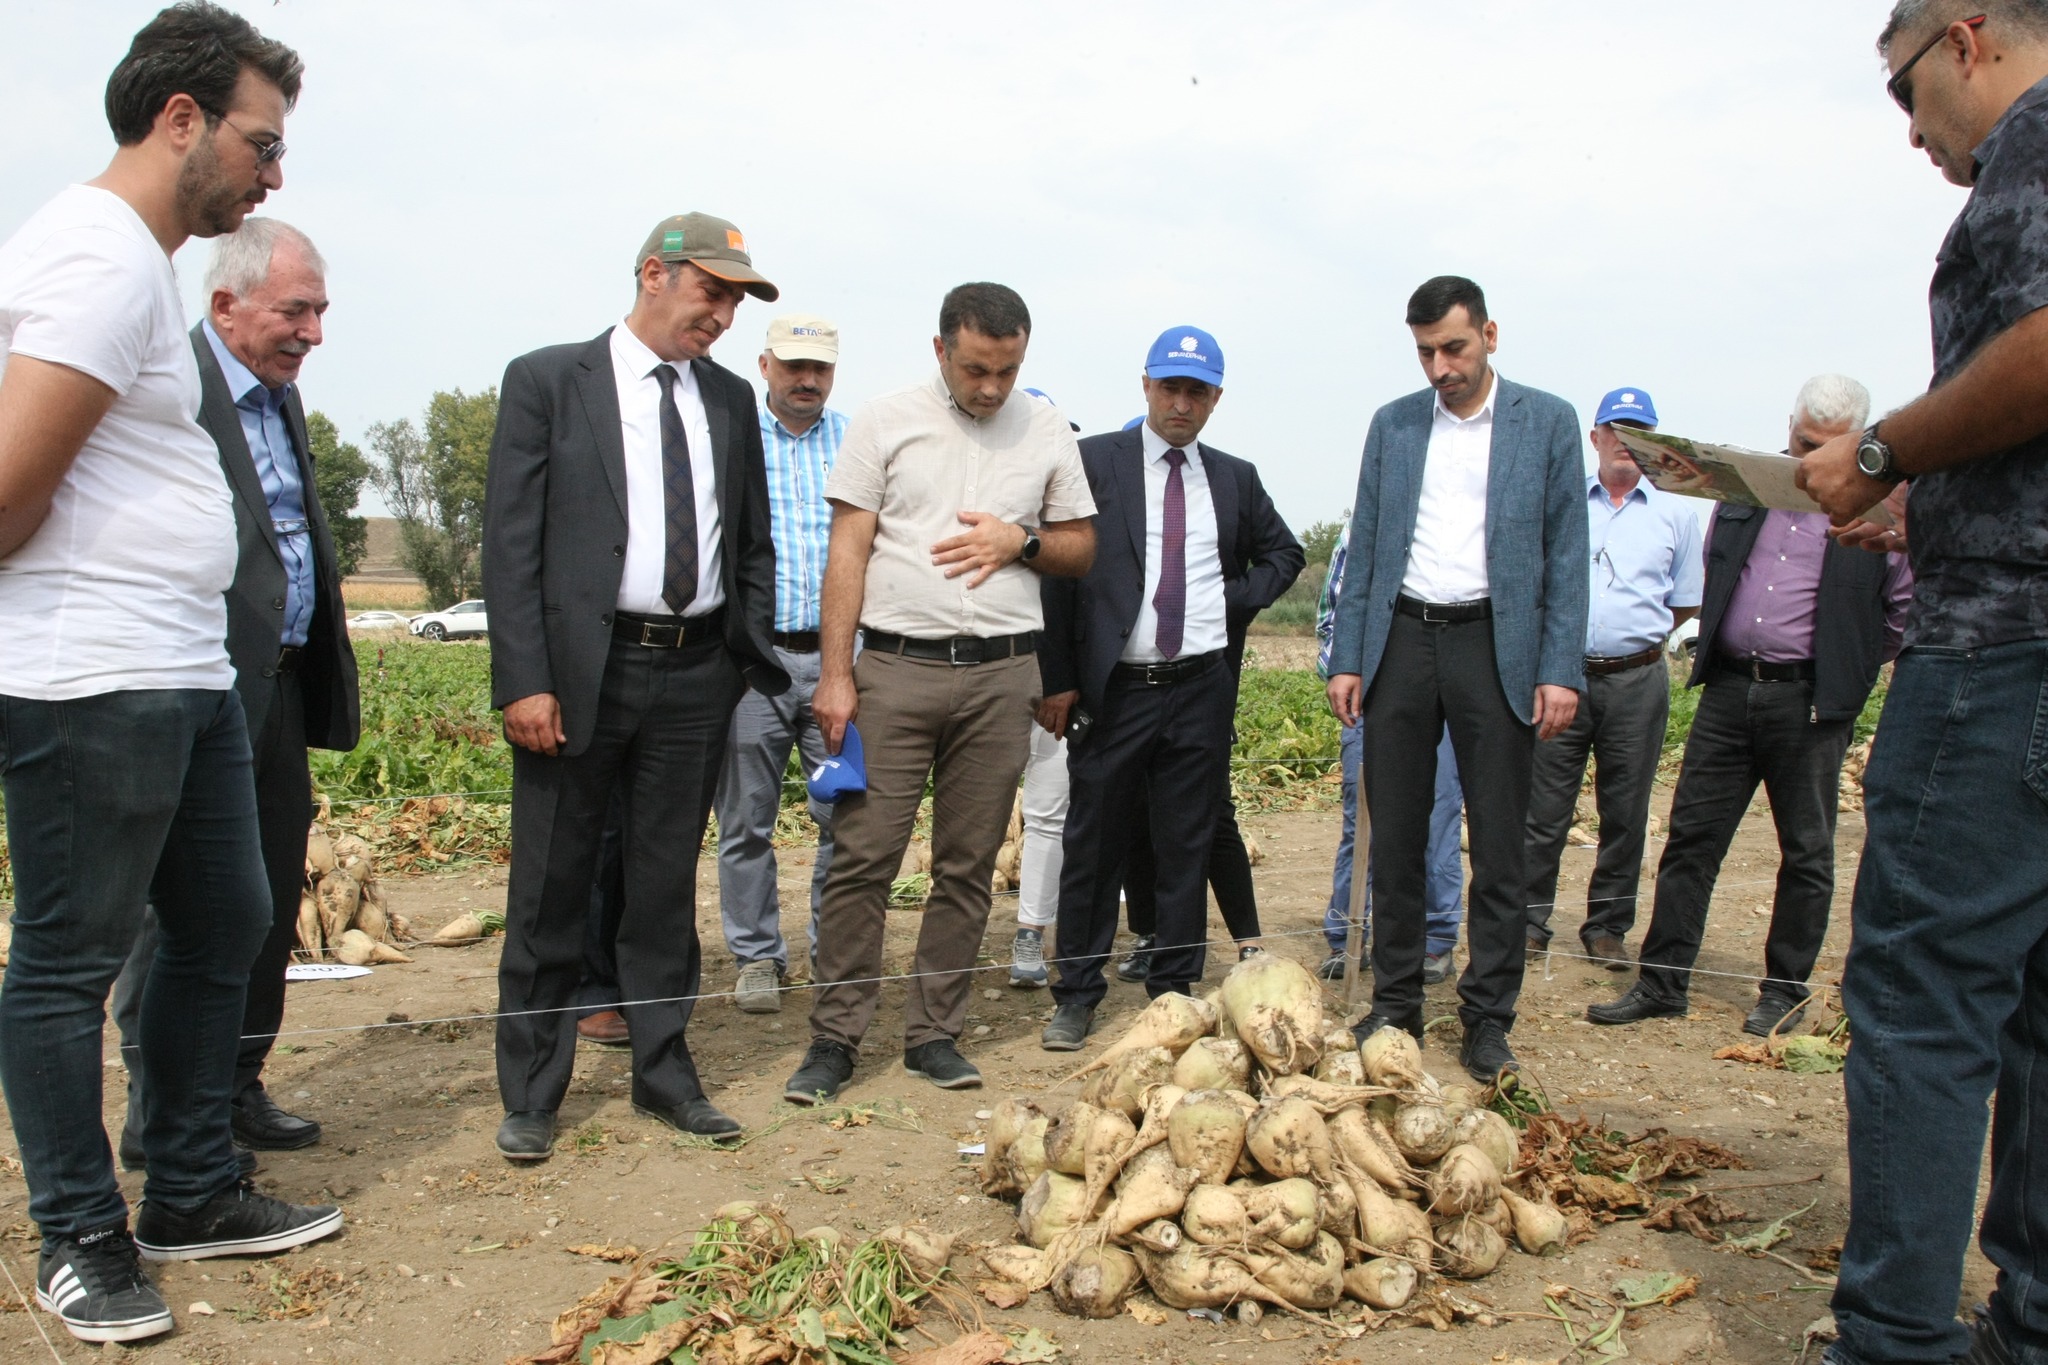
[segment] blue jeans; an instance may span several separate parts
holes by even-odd
[[[0,1072],[30,1192],[29,1211],[48,1242],[127,1219],[102,1123],[102,1040],[107,996],[139,931],[146,902],[155,904],[161,936],[140,1005],[147,1199],[176,1210],[193,1210],[238,1182],[228,1117],[250,966],[269,932],[272,906],[260,849],[250,749],[241,702],[234,691],[146,690],[52,702],[0,696],[0,774],[17,896],[12,949],[0,997]]]
[[[1979,1245],[1998,1270],[1991,1314],[2020,1361],[2048,1362],[2048,1146],[2033,1118],[2037,1101],[2048,1124],[2048,639],[1971,650],[1913,648],[1899,659],[1865,779],[1867,836],[1853,901],[1854,936],[1844,969],[1843,995],[1854,1033],[1845,1073],[1851,1179],[1850,1217],[1833,1305],[1841,1336],[1828,1358],[1842,1365],[1948,1360],[1966,1345],[1955,1319],[1990,1100],[1996,1094],[1989,1191]]]
[[[1437,774],[1427,853],[1426,953],[1436,957],[1455,947],[1460,929],[1463,871],[1460,853],[1460,828],[1463,800],[1456,760],[1447,729],[1437,751]],[[1357,814],[1357,798],[1363,753],[1362,726],[1340,727],[1340,755],[1343,801],[1342,832],[1334,863],[1331,895],[1322,925],[1332,953],[1343,952],[1346,942]],[[1365,908],[1369,935],[1371,902],[1369,886]]]

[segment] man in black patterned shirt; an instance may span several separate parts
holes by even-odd
[[[2048,0],[1899,0],[1878,42],[1911,137],[1950,181],[1973,191],[1940,250],[1930,294],[1936,373],[1929,393],[1863,432],[1836,439],[1806,458],[1800,477],[1850,542],[1895,549],[1899,535],[1856,520],[1902,481],[1911,479],[1909,549],[1916,581],[1914,606],[1866,776],[1867,840],[1853,902],[1853,938],[1842,985],[1855,1036],[1844,1078],[1849,1109],[1850,1217],[1832,1309],[1841,1334],[1826,1358],[1838,1365],[1899,1361],[2048,1361],[2048,1150],[2032,1107],[2048,1100],[2048,306]],[[1967,1332],[1955,1319],[1993,1084],[1992,1173],[1979,1242],[1998,1272],[1996,1289]]]

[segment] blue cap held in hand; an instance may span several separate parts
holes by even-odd
[[[820,803],[833,804],[846,795],[864,793],[867,788],[862,740],[854,723],[849,721],[845,730],[839,755],[827,757],[809,776],[807,786],[810,797]]]
[[[1597,409],[1593,425],[1607,425],[1618,420],[1626,421],[1653,428],[1658,425],[1658,418],[1650,394],[1639,389],[1617,389],[1604,396]]]

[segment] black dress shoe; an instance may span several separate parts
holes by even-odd
[[[1076,1003],[1066,1003],[1056,1008],[1052,1019],[1041,1033],[1041,1048],[1048,1051],[1077,1051],[1082,1047],[1092,1027],[1094,1008]]]
[[[319,1143],[322,1129],[317,1122],[292,1115],[278,1106],[259,1083],[250,1087],[234,1100],[231,1110],[231,1126],[234,1140],[249,1149],[278,1151],[299,1149]]]
[[[1651,992],[1639,980],[1620,999],[1607,1003],[1597,1003],[1587,1007],[1586,1016],[1592,1023],[1604,1025],[1624,1025],[1657,1018],[1686,1016],[1688,1007],[1684,1000],[1672,1001]]]
[[[1484,1020],[1466,1030],[1460,1053],[1460,1062],[1474,1079],[1487,1084],[1497,1083],[1504,1074],[1518,1074],[1519,1064],[1507,1042],[1506,1032],[1496,1021]]]
[[[1388,1027],[1399,1028],[1411,1034],[1419,1043],[1423,1040],[1424,1022],[1420,1011],[1400,1020],[1374,1011],[1352,1026],[1351,1032],[1355,1040],[1361,1045],[1380,1029]]]
[[[1749,1035],[1768,1038],[1775,1028],[1780,1033],[1788,1033],[1802,1023],[1808,997],[1777,991],[1765,991],[1747,1016],[1743,1025],[1743,1032]]]
[[[715,1107],[709,1100],[700,1096],[677,1104],[661,1105],[635,1100],[633,1106],[636,1112],[665,1124],[683,1133],[719,1140],[737,1138],[743,1131],[741,1124]]]
[[[508,1160],[518,1162],[535,1162],[545,1160],[550,1156],[554,1137],[556,1116],[554,1111],[535,1110],[507,1112],[496,1135],[496,1149]]]
[[[1155,935],[1144,935],[1136,938],[1131,951],[1116,967],[1115,973],[1119,980],[1133,983],[1146,981],[1149,977],[1151,952],[1155,943]]]

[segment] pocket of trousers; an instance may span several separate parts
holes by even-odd
[[[2028,750],[2022,775],[2023,781],[2039,800],[2048,805],[2048,663],[2044,663],[2042,679],[2028,745]]]

